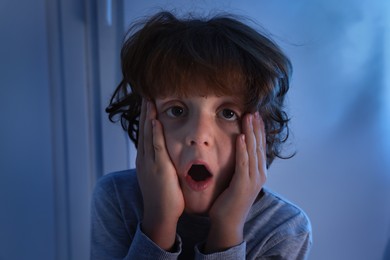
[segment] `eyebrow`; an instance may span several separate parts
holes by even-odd
[[[218,98],[222,98],[224,99],[223,102],[229,104],[236,106],[240,109],[240,110],[245,111],[245,100],[243,96],[224,95],[222,96],[215,96]],[[154,99],[157,106],[157,102],[161,103],[158,105],[163,105],[167,103],[167,102],[184,101],[184,102],[189,99],[188,97],[174,96],[168,96],[170,97],[158,98],[158,97]],[[207,96],[201,96],[199,97],[203,97],[207,98]]]

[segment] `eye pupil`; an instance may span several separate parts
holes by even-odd
[[[173,107],[171,110],[172,115],[177,116],[179,116],[183,114],[183,108],[176,106],[177,107]]]
[[[234,117],[235,113],[233,111],[226,109],[224,110],[223,111],[223,116],[226,118],[230,118]]]

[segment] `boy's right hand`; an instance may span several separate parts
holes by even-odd
[[[184,210],[185,203],[175,168],[170,158],[166,148],[162,125],[156,118],[157,112],[154,104],[150,101],[143,99],[139,125],[139,132],[136,163],[137,175],[143,198],[144,208],[144,213],[142,225],[143,232],[160,247],[165,250],[171,250],[175,243],[177,222]]]

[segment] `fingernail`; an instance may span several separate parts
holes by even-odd
[[[147,104],[147,111],[149,114],[152,109],[151,106],[151,103],[148,99]]]
[[[254,115],[256,120],[259,120],[259,113],[257,110]]]

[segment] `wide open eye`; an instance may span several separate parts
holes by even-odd
[[[185,115],[185,109],[183,107],[179,106],[175,105],[177,106],[173,106],[167,109],[166,112],[169,117],[171,117],[175,118],[180,117],[184,115]]]
[[[218,114],[220,117],[226,120],[230,121],[234,121],[238,119],[238,115],[233,110],[229,109],[222,109]]]

